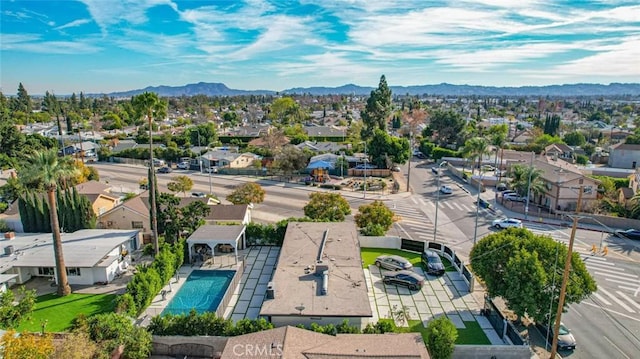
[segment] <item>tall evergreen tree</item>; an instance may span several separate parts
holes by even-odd
[[[35,218],[36,232],[43,233],[51,231],[50,226],[48,231],[45,226],[47,224],[44,217],[44,209],[41,197],[34,194],[33,201]]]
[[[13,102],[13,109],[16,111],[21,111],[27,114],[30,114],[32,110],[32,104],[31,99],[27,92],[22,83],[19,83],[17,92],[17,96]]]
[[[20,215],[20,217],[24,232],[30,232],[28,227],[29,223],[29,217],[28,219],[29,214],[27,208],[27,202],[26,195],[24,195],[18,199],[18,208]]]
[[[376,129],[380,129],[386,132],[387,121],[391,113],[392,97],[392,93],[387,84],[385,75],[382,75],[377,89],[371,91],[370,97],[368,98],[366,107],[361,114],[364,126],[361,133],[361,138],[366,141],[372,137]]]

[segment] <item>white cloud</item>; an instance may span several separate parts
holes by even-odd
[[[115,1],[93,0],[81,0],[87,7],[93,19],[105,34],[109,27],[120,23],[124,21],[131,24],[144,24],[148,19],[145,13],[149,8],[160,5],[168,5],[176,10],[177,6],[169,0],[129,0]]]
[[[61,30],[74,27],[77,27],[91,22],[91,19],[78,19],[60,26],[56,27],[55,30]]]

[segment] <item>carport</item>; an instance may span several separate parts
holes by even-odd
[[[215,260],[216,254],[234,252],[236,264],[238,261],[238,250],[246,247],[245,225],[203,225],[196,230],[187,240],[189,258],[189,262],[193,263],[197,261],[201,261],[205,262],[209,259]]]

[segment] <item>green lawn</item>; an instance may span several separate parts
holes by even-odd
[[[30,320],[24,322],[16,329],[19,331],[27,330],[28,331],[38,332],[42,330],[41,324],[47,319],[46,331],[51,332],[61,332],[69,329],[73,320],[81,313],[90,316],[103,313],[112,312],[114,308],[114,301],[116,296],[112,294],[71,294],[64,297],[60,297],[55,294],[50,294],[37,297],[35,307]]]
[[[381,248],[361,248],[361,255],[363,263],[363,268],[367,268],[375,263],[376,258],[381,255],[398,255],[407,259],[415,266],[421,266],[421,261],[420,254],[406,251],[402,250]],[[442,261],[445,266],[445,271],[455,271],[455,269],[450,262],[450,261],[443,257],[441,257]]]
[[[466,327],[465,329],[458,329],[458,337],[455,344],[468,345],[489,345],[490,342],[476,321],[469,322],[465,321],[464,323]],[[426,344],[426,329],[419,320],[408,320],[409,327],[396,327],[392,319],[379,319],[382,321],[390,322],[394,328],[394,332],[401,333],[405,333],[412,332],[421,334]]]

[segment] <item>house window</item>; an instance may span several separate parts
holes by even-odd
[[[38,270],[38,275],[45,276],[54,276],[54,268],[52,267],[39,267]]]
[[[591,194],[592,192],[592,186],[587,186],[583,188],[583,193],[586,194]]]
[[[142,229],[143,227],[143,222],[141,221],[132,221],[132,228],[135,229]]]
[[[66,270],[68,276],[81,276],[80,268],[78,267],[67,267]]]

